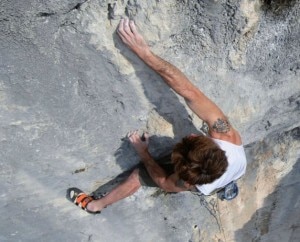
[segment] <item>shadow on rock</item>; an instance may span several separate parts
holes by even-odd
[[[179,100],[175,93],[167,86],[159,75],[154,71],[148,67],[148,66],[126,47],[124,46],[116,32],[113,34],[113,38],[115,45],[115,47],[120,50],[121,54],[132,63],[132,65],[135,70],[135,75],[140,81],[143,87],[145,96],[146,96],[150,103],[154,104],[155,111],[169,123],[173,126],[174,139],[177,140],[191,133],[198,132],[196,126],[195,128],[192,122],[192,118],[187,111],[185,107]]]
[[[295,0],[262,0],[262,9],[268,12],[271,12],[273,15],[278,16],[284,12],[284,11],[288,11],[290,8],[294,7],[297,1]]]
[[[116,161],[119,166],[126,171],[118,175],[113,179],[97,188],[91,195],[95,197],[95,198],[99,198],[103,196],[125,180],[131,174],[134,169],[138,168],[141,164],[139,158],[127,138],[124,138],[122,143],[119,149],[115,153]],[[170,155],[172,151],[174,144],[174,139],[167,137],[161,137],[154,135],[149,138],[149,150],[153,157],[160,165],[168,163],[169,165],[171,162]]]

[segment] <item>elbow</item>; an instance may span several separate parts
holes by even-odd
[[[172,192],[171,186],[169,185],[166,178],[161,178],[156,181],[156,182],[159,187],[160,188],[166,192]]]
[[[170,192],[179,192],[175,189],[174,188],[174,184],[170,184],[168,180],[166,179],[165,179],[161,181],[160,182],[158,185],[162,190],[169,193]]]
[[[201,100],[201,98],[202,96],[200,91],[196,88],[192,88],[192,89],[185,90],[184,94],[183,95],[184,98],[187,103],[193,103],[193,102]]]
[[[163,186],[159,188],[163,189],[162,190],[168,193],[171,192],[173,192],[172,188],[171,190],[170,187],[166,186]]]

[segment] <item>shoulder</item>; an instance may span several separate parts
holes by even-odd
[[[220,133],[222,132],[218,132],[212,129],[210,129],[209,133],[212,138],[221,140],[229,142],[236,145],[242,145],[242,140],[240,135],[238,131],[236,130],[231,126],[230,125],[230,129],[226,132]]]
[[[212,115],[212,116],[207,122],[209,128],[209,132],[208,132],[211,138],[222,140],[232,143],[236,145],[241,145],[242,143],[241,137],[238,131],[234,129],[234,128],[229,121],[229,119],[222,113],[217,114],[219,115]]]

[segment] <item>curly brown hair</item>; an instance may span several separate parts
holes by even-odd
[[[188,136],[183,138],[181,142],[175,145],[172,154],[172,161],[175,166],[175,171],[178,175],[180,179],[192,185],[198,184],[199,185],[211,183],[223,175],[227,168],[228,164],[227,158],[224,151],[221,149],[219,147],[212,139],[205,136]]]

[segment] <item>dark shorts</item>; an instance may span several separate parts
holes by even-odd
[[[158,186],[153,180],[149,174],[146,168],[143,163],[140,163],[137,167],[139,170],[139,179],[142,186],[154,187],[158,187]],[[163,169],[166,173],[168,177],[169,176],[174,173],[174,166],[171,161],[171,154],[170,154],[157,159],[156,160],[156,161]]]

